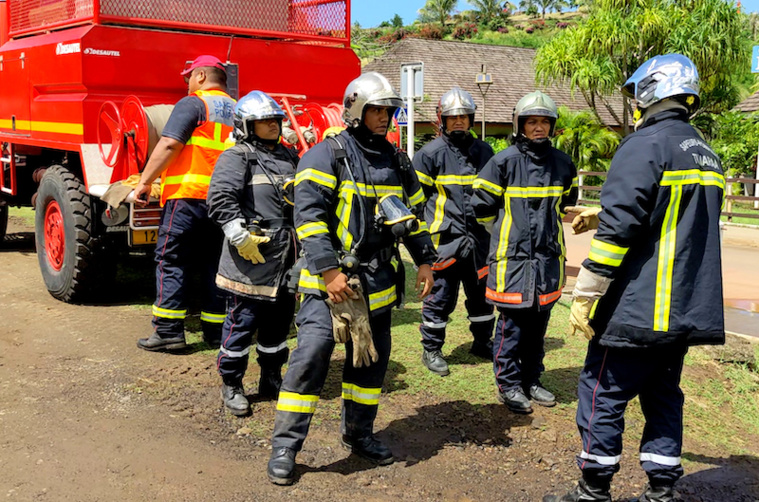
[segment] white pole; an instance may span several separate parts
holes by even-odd
[[[753,189],[752,191],[753,197],[759,197],[759,183],[753,185]],[[759,182],[759,156],[758,154],[757,163],[757,167],[755,175],[755,179]],[[759,200],[755,201],[754,202],[754,209],[759,209]],[[759,149],[758,147],[758,151],[759,153]],[[745,189],[744,192],[745,194]]]
[[[414,150],[414,137],[415,133],[414,128],[414,96],[415,88],[414,90],[415,71],[412,67],[408,67],[407,74],[407,104],[408,108],[407,115],[407,153],[409,158],[413,160]]]

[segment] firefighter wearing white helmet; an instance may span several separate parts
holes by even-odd
[[[441,96],[437,107],[438,121],[441,135],[426,145],[414,156],[413,164],[426,196],[425,218],[438,253],[438,259],[433,266],[435,281],[431,294],[425,299],[422,310],[422,362],[432,372],[442,376],[449,375],[449,367],[442,354],[447,322],[456,305],[459,289],[462,284],[467,298],[466,305],[470,329],[474,339],[470,352],[475,355],[492,360],[492,336],[495,318],[492,307],[485,299],[486,260],[490,236],[485,226],[476,220],[471,203],[473,180],[494,153],[488,144],[474,137],[471,132],[476,106],[470,93],[455,87]]]
[[[302,157],[297,172],[295,190],[295,227],[304,250],[305,260],[298,284],[303,299],[296,319],[298,343],[291,356],[279,396],[272,440],[272,453],[267,470],[268,477],[275,484],[290,484],[294,481],[295,458],[305,439],[329,368],[330,358],[336,343],[346,343],[346,356],[342,381],[342,443],[345,448],[377,464],[386,465],[394,461],[391,451],[374,436],[373,426],[390,354],[391,309],[402,301],[404,275],[397,244],[400,237],[418,266],[417,287],[423,286],[422,297],[429,293],[433,283],[431,268],[436,256],[425,223],[416,221],[415,211],[419,211],[424,201],[424,195],[408,158],[385,139],[391,117],[402,101],[385,77],[377,73],[366,73],[348,84],[344,97],[346,130],[316,145]]]
[[[276,399],[282,380],[281,369],[289,354],[286,340],[295,310],[295,295],[286,288],[287,271],[294,265],[298,250],[293,222],[292,187],[299,158],[295,151],[283,146],[279,140],[285,113],[273,99],[262,91],[253,91],[238,101],[234,111],[234,138],[237,144],[223,152],[216,163],[208,194],[209,215],[223,230],[226,237],[216,277],[216,286],[228,293],[227,312],[222,327],[221,347],[217,359],[217,367],[222,380],[221,394],[224,406],[234,415],[245,415],[251,412],[242,382],[246,371],[254,333],[256,333],[256,353],[261,370],[258,391],[258,397]]]
[[[601,195],[601,213],[594,217],[578,217],[577,226],[598,228],[577,279],[570,318],[573,329],[591,339],[579,383],[577,421],[582,440],[582,449],[576,458],[583,476],[574,490],[561,497],[547,495],[545,502],[611,501],[610,481],[619,468],[625,410],[628,402],[638,395],[645,420],[640,447],[640,462],[650,481],[639,498],[640,502],[669,502],[677,499],[673,486],[683,473],[681,458],[684,396],[679,386],[684,357],[690,345],[724,343],[724,329],[719,224],[725,181],[720,159],[687,120],[698,107],[699,76],[693,63],[681,54],[658,55],[642,64],[622,87],[622,93],[637,102],[637,130],[622,141],[613,159]]]
[[[498,399],[515,413],[532,413],[531,402],[544,406],[555,406],[555,396],[541,385],[540,378],[543,371],[544,340],[551,309],[560,296],[565,282],[565,251],[562,222],[566,206],[572,206],[577,201],[577,178],[576,169],[570,157],[552,146],[550,140],[558,115],[555,102],[543,92],[535,91],[520,99],[513,111],[514,144],[491,159],[474,182],[475,196],[473,200],[474,211],[480,219],[495,219],[488,258],[489,268],[485,296],[499,311],[494,340],[494,368]]]

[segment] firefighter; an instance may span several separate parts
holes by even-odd
[[[540,376],[543,371],[544,339],[552,306],[560,298],[565,279],[565,249],[562,225],[562,217],[567,206],[572,206],[577,200],[577,180],[576,169],[570,157],[552,146],[551,140],[558,115],[554,101],[544,93],[536,90],[519,100],[513,112],[514,144],[491,159],[474,182],[475,196],[473,200],[474,210],[479,218],[495,218],[488,259],[489,263],[486,297],[499,311],[494,340],[494,370],[499,400],[515,413],[532,413],[531,401],[542,406],[555,406],[555,396],[541,385]]]
[[[597,227],[588,258],[583,263],[575,286],[570,318],[573,329],[590,339],[585,364],[579,379],[577,422],[582,440],[582,450],[576,459],[583,475],[575,489],[563,496],[545,496],[544,501],[611,501],[610,481],[619,468],[625,407],[637,394],[646,421],[640,444],[640,463],[650,480],[639,500],[643,502],[669,502],[677,499],[673,486],[683,473],[681,458],[684,395],[679,387],[684,357],[690,345],[725,343],[719,224],[725,181],[719,158],[687,120],[699,106],[699,83],[697,69],[687,57],[677,54],[657,56],[643,63],[624,84],[621,93],[637,102],[635,132],[623,139],[613,159],[601,195],[601,212],[589,211],[575,218],[574,226],[580,230]]]
[[[205,55],[198,57],[181,73],[188,85],[188,95],[177,103],[147,164],[135,189],[135,198],[138,205],[146,205],[152,182],[161,175],[161,202],[162,209],[156,251],[156,300],[152,308],[154,330],[150,337],[139,339],[137,343],[139,348],[150,351],[182,351],[185,347],[184,323],[188,305],[188,269],[195,266],[203,271],[204,286],[202,292],[201,321],[204,339],[211,346],[219,347],[224,312],[223,299],[214,283],[221,249],[222,237],[221,231],[208,216],[206,198],[212,172],[217,159],[225,147],[224,142],[233,130],[233,114],[235,101],[226,93],[226,72],[221,62],[213,56]]]
[[[304,155],[298,167],[295,191],[295,226],[305,254],[305,265],[300,276],[301,307],[296,317],[298,343],[291,356],[279,396],[272,441],[272,453],[266,473],[274,484],[292,484],[296,454],[302,447],[325,380],[336,341],[347,341],[342,383],[342,445],[352,452],[377,464],[386,465],[394,461],[391,451],[373,435],[373,426],[390,354],[391,308],[401,301],[404,277],[397,246],[400,237],[418,266],[417,287],[423,286],[422,297],[428,294],[433,284],[431,265],[435,260],[435,252],[425,225],[416,221],[408,206],[421,210],[425,197],[408,158],[388,142],[385,136],[391,117],[402,101],[384,76],[370,71],[358,77],[347,86],[344,97],[346,130],[316,145]]]
[[[257,357],[261,370],[258,391],[259,397],[276,398],[282,381],[281,369],[289,354],[286,339],[295,311],[295,295],[286,288],[287,274],[294,263],[298,250],[294,227],[292,206],[295,171],[299,158],[294,150],[284,147],[280,140],[285,113],[271,97],[260,91],[252,91],[236,104],[234,116],[236,145],[222,153],[217,162],[212,177],[207,199],[210,217],[223,228],[226,239],[222,251],[216,283],[218,287],[229,293],[217,365],[222,381],[221,392],[224,406],[233,414],[240,416],[251,412],[242,383],[246,371],[253,334],[257,332]]]
[[[439,257],[432,267],[435,281],[431,294],[424,300],[420,330],[422,335],[422,362],[432,372],[442,376],[449,375],[449,367],[442,354],[447,322],[456,305],[460,284],[464,287],[470,330],[474,338],[470,351],[474,355],[492,360],[492,336],[495,318],[492,305],[486,302],[485,291],[486,261],[490,235],[486,228],[476,220],[471,203],[472,183],[486,162],[494,155],[491,147],[483,141],[474,138],[471,132],[476,106],[471,95],[457,86],[442,95],[437,108],[440,136],[426,145],[414,156],[413,164],[426,197],[425,218]]]

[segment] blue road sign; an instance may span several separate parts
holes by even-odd
[[[752,73],[759,73],[759,46],[753,46],[753,51],[752,55],[751,68]]]
[[[399,126],[407,126],[408,124],[408,118],[406,109],[402,107],[400,107],[396,110],[395,114],[395,118]]]

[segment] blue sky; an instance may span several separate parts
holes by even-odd
[[[425,4],[425,0],[351,0],[351,22],[359,22],[362,27],[373,27],[378,25],[383,21],[389,21],[396,13],[400,15],[403,20],[404,24],[410,24],[416,19],[418,10]],[[744,12],[759,12],[759,0],[746,0],[741,2]],[[459,0],[457,8],[460,11],[473,8],[464,0]],[[512,0],[512,2],[517,4],[520,2]]]

